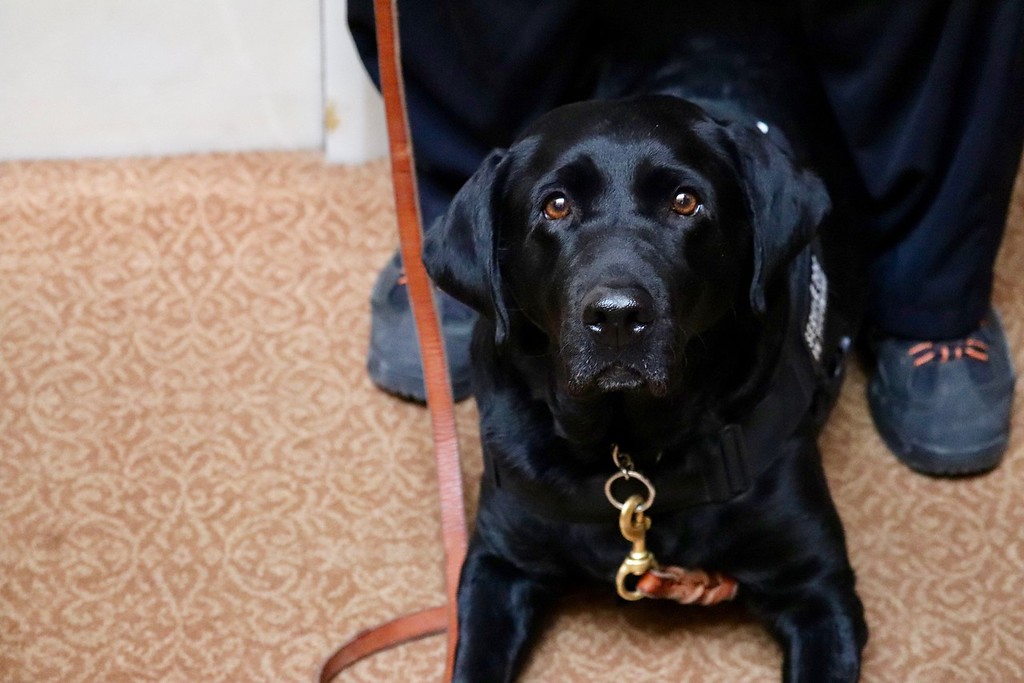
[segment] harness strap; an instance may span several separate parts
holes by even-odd
[[[462,482],[453,401],[441,333],[430,281],[421,260],[422,237],[412,151],[404,98],[396,4],[398,0],[374,0],[381,89],[385,106],[393,184],[402,256],[421,352],[428,405],[430,409],[439,486],[443,542],[446,556],[447,604],[402,617],[358,635],[329,658],[321,671],[320,682],[326,683],[349,665],[368,655],[407,641],[447,631],[448,643],[444,682],[452,679],[458,629],[456,597],[460,570],[466,553],[467,539]]]

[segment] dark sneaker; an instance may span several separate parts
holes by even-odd
[[[383,390],[410,400],[425,402],[426,396],[422,367],[414,320],[402,270],[400,257],[397,252],[379,274],[371,296],[371,333],[367,366],[372,381]],[[437,302],[441,309],[442,328],[454,399],[459,402],[472,394],[469,355],[469,346],[476,315],[474,311],[438,290]]]
[[[958,475],[982,472],[996,467],[1007,447],[1015,377],[1004,332],[998,314],[991,310],[977,331],[964,339],[941,342],[884,339],[876,346],[877,366],[868,388],[868,400],[874,422],[884,441],[900,460],[916,471],[932,475]]]

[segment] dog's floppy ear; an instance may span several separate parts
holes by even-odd
[[[495,322],[496,340],[500,345],[508,332],[508,314],[503,301],[501,281],[497,261],[498,212],[497,205],[506,170],[505,151],[495,150],[488,155],[474,174],[457,193],[445,214],[426,233],[423,248],[423,261],[430,276],[440,288]]]
[[[824,182],[815,174],[797,165],[789,152],[767,134],[750,125],[730,124],[725,128],[734,146],[734,157],[747,198],[753,233],[754,267],[750,293],[750,303],[756,314],[763,314],[766,309],[766,294],[771,281],[784,265],[812,240],[819,226],[832,207]]]

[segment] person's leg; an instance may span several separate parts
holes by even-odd
[[[989,313],[993,265],[1002,235],[1024,131],[1024,2],[918,1],[905,3],[805,3],[806,29],[823,83],[869,194],[876,250],[870,270],[871,288],[868,321],[883,338],[869,392],[874,420],[891,448],[913,468],[939,475],[984,470],[997,464],[1006,445],[1014,376],[998,319]],[[950,342],[925,347],[921,340]]]
[[[426,230],[445,210],[452,197],[491,149],[508,145],[525,124],[554,106],[588,96],[595,69],[588,42],[595,36],[586,24],[594,14],[581,10],[589,6],[581,0],[542,4],[520,0],[411,0],[398,3],[408,113],[415,158],[423,224]],[[389,392],[420,401],[425,399],[418,346],[406,291],[401,282],[401,263],[397,253],[380,273],[371,298],[372,326],[368,365],[373,382]],[[446,296],[441,296],[442,323],[454,392],[458,400],[470,394],[468,344],[475,316],[472,311]],[[372,0],[349,0],[348,25],[369,75],[379,85]]]

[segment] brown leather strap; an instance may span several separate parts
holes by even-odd
[[[447,605],[400,618],[359,635],[341,648],[328,661],[321,673],[321,683],[326,683],[345,667],[365,656],[405,641],[447,630],[448,646],[444,681],[451,681],[457,637],[457,585],[467,543],[463,492],[453,402],[442,338],[430,281],[421,262],[421,231],[412,151],[405,108],[396,7],[396,0],[375,0],[377,41],[381,86],[386,113],[392,174],[402,256],[421,350],[428,405],[430,409],[439,483],[443,541],[446,557]]]
[[[329,683],[338,673],[367,656],[391,647],[427,636],[444,632],[447,627],[446,607],[440,606],[400,617],[383,625],[361,632],[332,655],[323,667],[320,676],[320,683]]]
[[[650,569],[640,579],[637,585],[637,591],[645,597],[673,600],[682,604],[694,604],[708,606],[734,599],[739,588],[736,580],[717,572],[708,573],[702,570],[693,570],[672,566]]]

